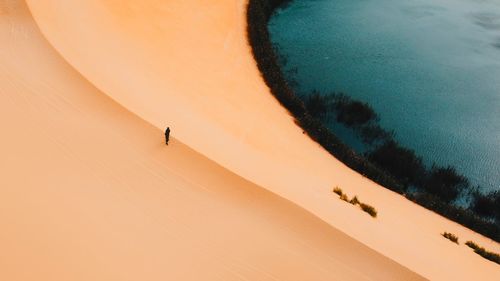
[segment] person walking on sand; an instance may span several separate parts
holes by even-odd
[[[165,140],[167,146],[169,142],[170,129],[168,126],[167,129],[165,131]]]

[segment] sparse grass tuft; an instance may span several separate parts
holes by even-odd
[[[355,205],[360,204],[360,202],[357,197],[358,196],[354,196],[349,202],[351,204]]]
[[[377,213],[376,209],[372,206],[363,203],[359,200],[357,196],[354,196],[350,201],[348,195],[343,192],[342,189],[337,186],[333,189],[334,193],[340,196],[340,199],[353,205],[359,205],[363,211],[367,212],[369,214],[373,217],[375,218],[377,217]]]
[[[369,214],[373,217],[376,218],[377,216],[377,212],[375,208],[374,207],[364,203],[360,203],[360,205],[361,209]]]
[[[451,233],[445,232],[441,234],[443,235],[442,236],[457,244],[459,244],[458,239],[459,238],[455,235]]]
[[[340,197],[340,199],[344,201],[349,202],[349,199],[347,195],[346,194],[342,194]]]
[[[488,251],[485,248],[481,247],[472,241],[467,241],[465,244],[471,248],[474,249],[474,252],[486,259],[487,259],[494,262],[498,264],[500,264],[500,255],[496,253]]]
[[[333,192],[340,196],[344,195],[343,194],[343,193],[342,189],[337,186],[333,189]]]
[[[465,244],[471,248],[475,250],[479,248],[480,248],[477,244],[472,241],[467,241]]]

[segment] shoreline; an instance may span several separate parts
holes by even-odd
[[[278,58],[272,45],[267,25],[275,10],[291,2],[291,0],[249,0],[247,10],[247,19],[248,23],[247,30],[248,40],[259,69],[263,78],[273,95],[295,120],[296,124],[303,129],[306,134],[334,157],[363,176],[386,188],[403,195],[407,199],[420,205],[427,209],[447,218],[500,243],[500,226],[482,219],[469,210],[459,207],[431,198],[425,193],[412,195],[405,193],[402,184],[390,174],[377,167],[340,140],[335,134],[308,113],[303,102],[298,98],[286,80],[278,62]]]

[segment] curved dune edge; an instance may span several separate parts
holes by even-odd
[[[305,136],[269,93],[257,70],[246,41],[245,26],[245,1],[160,1],[87,1],[80,3],[53,1],[28,1],[37,22],[48,39],[64,58],[95,85],[121,104],[158,128],[171,125],[175,137],[233,172],[294,202],[378,252],[433,280],[465,280],[479,277],[494,280],[500,274],[497,266],[479,257],[464,247],[457,247],[441,237],[438,233],[445,231],[456,233],[462,240],[471,239],[494,251],[500,249],[498,244],[420,207],[393,193],[378,186],[355,173],[333,158]],[[356,194],[379,209],[380,217],[374,220],[331,195],[333,185],[339,185],[350,194]]]
[[[161,142],[162,132],[142,120],[96,89],[67,64],[51,47],[40,34],[24,2],[15,0],[0,0],[0,123],[2,130],[0,170],[0,249],[0,280],[257,280],[423,280],[418,275],[363,245],[293,204],[235,175],[174,139],[168,148]]]

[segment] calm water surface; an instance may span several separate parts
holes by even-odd
[[[369,102],[379,114],[383,128],[395,130],[397,140],[404,145],[413,149],[422,156],[427,164],[453,165],[475,184],[480,184],[485,190],[500,189],[500,0],[295,0],[285,9],[278,12],[269,24],[273,42],[278,44],[281,52],[288,59],[285,68],[298,70],[293,75],[297,81],[299,92],[306,93],[314,89],[324,92],[343,91],[354,98]],[[355,145],[353,138],[345,137],[345,141]]]

